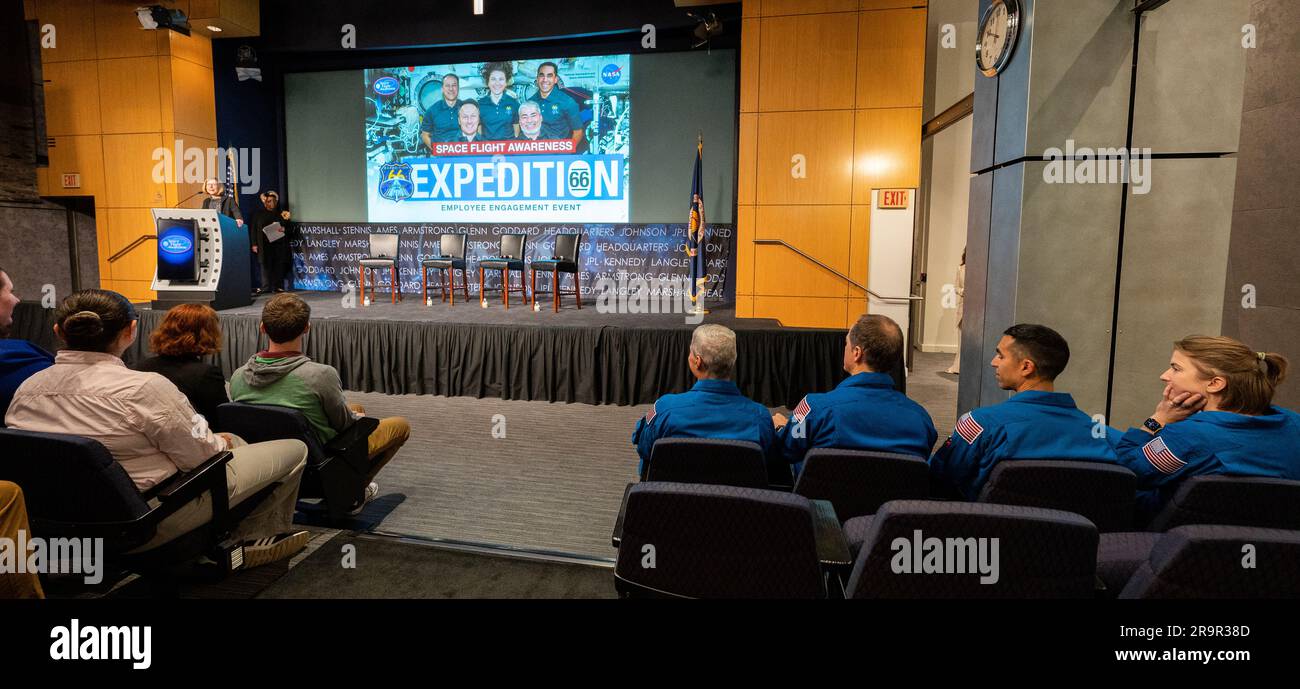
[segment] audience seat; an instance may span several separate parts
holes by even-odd
[[[1098,532],[1090,521],[1074,513],[1021,506],[912,500],[886,502],[871,520],[866,536],[847,583],[846,598],[1089,598],[1094,595]],[[893,548],[896,538],[912,543],[917,530],[924,538],[961,539],[998,538],[997,582],[984,584],[979,573],[894,573],[890,563],[903,551]],[[991,564],[991,541],[987,552]]]
[[[309,512],[322,506],[330,524],[340,525],[348,521],[351,508],[362,500],[369,481],[368,437],[378,426],[378,419],[367,417],[359,419],[328,443],[322,444],[307,419],[299,410],[275,405],[227,403],[218,406],[218,416],[214,428],[237,435],[250,443],[281,439],[299,439],[308,446],[307,466],[303,473],[299,496],[299,508]],[[312,504],[318,499],[323,505]]]
[[[696,438],[661,438],[655,442],[642,480],[724,485],[758,488],[768,488],[768,473],[765,467],[765,457],[759,445],[746,441]]]
[[[1060,460],[1005,460],[995,466],[979,495],[977,502],[1047,508],[1077,513],[1092,521],[1102,533],[1132,530],[1136,498],[1136,475],[1126,467],[1094,461]]]
[[[635,484],[628,491],[625,514],[614,535],[621,538],[615,570],[615,586],[622,596],[709,598],[822,598],[828,595],[826,570],[847,563],[847,552],[835,515],[826,503],[818,505],[804,497],[778,491],[717,485],[652,482]]]
[[[1300,529],[1300,481],[1269,478],[1205,475],[1190,477],[1181,483],[1170,500],[1143,532],[1103,533],[1100,539],[1098,555],[1098,574],[1110,596],[1119,593],[1138,567],[1146,560],[1164,531],[1187,525],[1223,525],[1292,530]]]
[[[829,500],[834,507],[836,514],[843,520],[874,514],[881,505],[891,500],[910,499],[924,499],[928,497],[928,464],[924,458],[903,454],[824,448],[815,448],[806,453],[802,470],[794,486],[794,493],[813,499]]]
[[[104,538],[104,557],[113,568],[149,573],[205,554],[212,558],[226,573],[242,566],[241,544],[228,540],[234,526],[277,487],[275,483],[233,508],[229,508],[225,466],[233,456],[229,451],[216,454],[193,471],[177,475],[144,493],[139,492],[126,472],[102,444],[94,440],[71,435],[0,429],[0,478],[17,483],[24,491],[32,533],[43,538]],[[213,516],[209,523],[158,548],[140,553],[129,553],[152,539],[161,521],[204,493],[210,494]]]
[[[1120,598],[1178,598],[1182,599],[1229,598],[1300,598],[1300,531],[1218,525],[1188,525],[1175,528],[1162,535],[1122,591]]]

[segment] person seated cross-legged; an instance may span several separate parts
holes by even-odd
[[[331,366],[313,361],[302,353],[304,339],[310,329],[310,306],[293,293],[281,293],[269,300],[263,307],[261,329],[271,342],[266,350],[258,353],[232,374],[231,397],[234,402],[283,406],[296,409],[303,413],[322,443],[327,443],[363,415],[363,408],[350,406],[345,400],[338,371]],[[368,437],[368,454],[370,461],[365,499],[351,511],[354,515],[378,494],[378,485],[372,480],[410,437],[410,425],[404,417],[380,418],[379,427]]]

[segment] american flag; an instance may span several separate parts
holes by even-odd
[[[707,284],[706,266],[704,253],[705,245],[705,220],[702,181],[702,135],[697,144],[697,156],[694,167],[686,247],[686,252],[690,261],[690,296],[692,304],[697,307]]]
[[[1162,438],[1157,437],[1143,446],[1143,452],[1150,464],[1163,474],[1171,474],[1182,468],[1186,463],[1178,458],[1170,451]]]
[[[653,405],[652,408],[646,413],[645,417],[645,421],[647,424],[651,422],[655,418],[656,414],[656,409]]]
[[[237,184],[237,174],[235,152],[233,148],[227,148],[227,163],[225,173],[225,180],[223,196],[232,199],[237,203],[235,188]]]
[[[972,415],[968,412],[959,419],[956,424],[955,429],[960,436],[969,444],[973,444],[974,442],[984,430],[980,424],[974,419]]]
[[[796,423],[802,423],[811,410],[807,397],[805,396],[792,412],[792,416]]]

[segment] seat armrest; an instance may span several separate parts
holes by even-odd
[[[332,456],[344,453],[359,443],[363,445],[367,443],[368,438],[379,425],[379,419],[371,417],[363,417],[356,420],[343,431],[337,435],[328,443],[323,448],[327,456]]]
[[[812,500],[813,512],[813,521],[818,558],[821,564],[833,568],[846,568],[853,564],[848,542],[844,535],[838,518],[830,501],[822,500]]]
[[[212,494],[212,525],[224,525],[228,517],[229,507],[229,490],[227,484],[226,466],[233,457],[231,451],[223,451],[213,456],[192,471],[185,473],[157,496],[161,506],[150,514],[151,518],[160,521],[201,495],[206,492]]]
[[[620,506],[613,532],[611,538],[611,543],[614,548],[619,548],[621,543],[624,519],[629,495],[633,486],[637,485],[635,481],[626,486]]]

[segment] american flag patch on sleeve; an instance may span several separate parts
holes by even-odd
[[[811,410],[807,397],[805,396],[792,412],[792,418],[797,423],[802,423]]]
[[[1151,465],[1164,474],[1173,474],[1187,464],[1171,452],[1162,438],[1158,437],[1143,445],[1143,453]]]
[[[656,415],[656,407],[652,405],[652,408],[646,413],[645,418],[645,423],[648,424],[653,421]]]
[[[959,418],[955,426],[956,432],[969,444],[973,444],[983,431],[983,427],[974,419],[972,415],[968,412]]]

